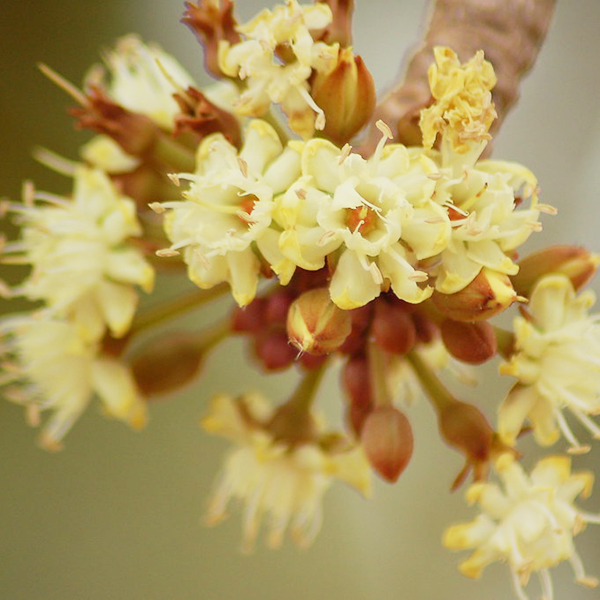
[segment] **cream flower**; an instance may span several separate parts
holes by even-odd
[[[0,384],[5,386],[4,393],[5,397],[27,407],[32,424],[37,424],[39,410],[50,410],[53,414],[44,425],[39,440],[42,446],[50,450],[60,450],[62,439],[89,404],[94,394],[100,398],[104,410],[108,415],[126,422],[135,428],[143,427],[146,419],[146,406],[139,394],[130,371],[119,361],[109,356],[100,354],[99,343],[82,337],[76,326],[70,322],[56,320],[47,311],[30,315],[13,315],[0,321],[0,333],[3,349],[2,373],[0,377]]]
[[[74,175],[73,199],[62,198],[43,193],[34,194],[34,198],[43,201],[44,205],[34,204],[32,198],[26,198],[24,205],[10,205],[10,210],[17,213],[16,221],[23,226],[22,240],[7,244],[3,251],[5,261],[31,264],[32,271],[25,281],[12,292],[16,295],[23,295],[32,300],[43,300],[56,315],[73,318],[82,331],[92,339],[98,339],[107,324],[113,336],[120,337],[128,330],[138,302],[135,283],[147,291],[153,287],[154,271],[137,248],[127,243],[129,237],[140,235],[141,231],[136,215],[134,201],[118,194],[107,175],[98,170],[78,167]]]
[[[167,253],[177,252],[183,248],[190,279],[200,287],[209,288],[223,281],[230,283],[235,300],[242,306],[252,301],[256,292],[260,263],[255,253],[254,247],[271,223],[274,196],[283,192],[300,174],[300,157],[296,143],[291,143],[284,149],[276,133],[271,126],[261,120],[251,120],[246,130],[244,145],[239,152],[220,134],[209,135],[200,145],[197,155],[197,170],[195,174],[181,174],[177,177],[191,181],[189,189],[183,193],[185,201],[163,203],[161,208],[169,210],[165,222],[165,228],[172,244]]]
[[[116,103],[131,111],[143,114],[149,117],[165,130],[172,130],[174,126],[174,117],[181,111],[172,94],[193,84],[192,78],[174,58],[155,45],[146,45],[134,34],[119,39],[114,50],[106,53],[105,60],[110,76],[110,81],[106,83],[103,69],[99,67],[93,68],[86,80],[87,84],[100,85]]]
[[[499,161],[480,161],[472,167],[465,167],[460,177],[455,178],[445,169],[440,169],[441,176],[436,185],[435,200],[447,207],[452,223],[452,233],[448,245],[441,254],[441,261],[437,273],[436,288],[439,292],[450,294],[461,290],[477,276],[483,267],[512,276],[518,272],[518,267],[512,260],[513,251],[527,240],[530,234],[541,229],[539,217],[541,210],[553,214],[553,208],[537,203],[537,181],[530,171],[518,164]],[[529,202],[529,207],[517,208],[522,202]]]
[[[226,395],[219,395],[213,398],[209,414],[201,422],[207,432],[227,438],[237,445],[228,456],[214,493],[210,500],[206,519],[209,524],[216,524],[226,516],[227,505],[233,497],[244,503],[243,532],[243,550],[252,551],[263,517],[267,517],[269,531],[267,540],[269,547],[279,547],[288,527],[295,542],[303,547],[309,545],[320,530],[322,519],[322,497],[335,478],[342,480],[367,495],[370,490],[370,469],[361,449],[337,437],[323,433],[316,440],[291,444],[274,438],[268,427],[274,411],[260,394],[246,394],[236,400]]]
[[[384,286],[390,285],[397,297],[412,303],[421,302],[431,294],[431,288],[417,285],[427,279],[427,274],[417,268],[417,261],[436,255],[445,247],[450,231],[450,222],[445,210],[413,189],[406,189],[407,182],[416,187],[430,181],[426,176],[402,179],[398,184],[395,177],[401,178],[407,171],[410,163],[406,147],[395,145],[384,148],[385,137],[371,158],[367,160],[345,148],[341,150],[326,140],[316,139],[307,142],[302,155],[303,188],[296,191],[300,229],[286,213],[282,220],[285,231],[280,240],[282,252],[300,266],[313,269],[323,266],[326,255],[339,248],[339,257],[330,286],[331,299],[342,309],[351,309],[364,305],[378,296]],[[278,211],[293,213],[293,204],[284,197]],[[417,198],[414,206],[406,197]],[[314,213],[313,224],[306,218]]]
[[[599,315],[588,316],[588,310],[595,302],[595,295],[589,290],[576,296],[569,278],[561,275],[549,275],[540,280],[532,293],[528,308],[531,318],[517,317],[514,322],[516,341],[516,351],[509,361],[500,366],[501,373],[515,376],[519,381],[499,408],[499,433],[507,443],[513,444],[526,418],[531,422],[536,440],[543,445],[555,443],[561,431],[572,446],[572,452],[585,451],[572,432],[563,414],[563,409],[569,410],[596,438],[600,440],[600,427],[591,420],[589,415],[600,414],[600,334]]]
[[[247,39],[232,46],[228,41],[221,41],[219,48],[219,66],[226,75],[247,81],[247,86],[235,108],[240,115],[260,116],[269,110],[271,103],[281,104],[283,109],[289,117],[289,125],[296,132],[306,138],[311,136],[315,128],[324,129],[324,113],[310,97],[308,79],[314,71],[327,73],[335,67],[338,54],[338,44],[329,45],[313,40],[310,31],[322,29],[328,25],[332,18],[331,9],[325,4],[301,5],[295,0],[287,0],[285,4],[276,6],[273,11],[266,9],[249,22],[237,29]]]
[[[487,132],[497,115],[492,101],[491,90],[497,82],[492,64],[484,59],[483,51],[478,51],[468,62],[461,64],[457,56],[449,47],[434,47],[435,63],[430,66],[428,73],[430,89],[435,102],[421,112],[420,124],[423,134],[423,144],[427,149],[432,147],[439,132],[442,137],[442,152],[450,151],[459,154],[463,154],[475,152],[478,156],[491,136]]]
[[[595,588],[598,580],[586,576],[580,559],[574,547],[573,537],[583,530],[586,523],[600,523],[600,517],[583,512],[573,504],[578,495],[588,497],[594,477],[588,472],[571,473],[570,459],[560,455],[539,460],[529,477],[511,455],[503,455],[497,462],[495,468],[503,484],[503,489],[495,483],[475,483],[466,492],[468,504],[478,503],[483,513],[471,522],[452,526],[444,534],[444,545],[452,550],[475,549],[469,558],[459,566],[460,572],[469,577],[478,578],[487,564],[497,561],[508,561],[517,596],[521,600],[528,598],[523,589],[533,571],[539,574],[545,600],[553,600],[552,586],[548,569],[567,559],[572,565],[577,582]]]

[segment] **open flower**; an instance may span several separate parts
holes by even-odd
[[[214,134],[204,139],[197,152],[197,169],[195,174],[179,174],[179,178],[191,181],[189,189],[184,192],[184,201],[162,203],[160,210],[169,209],[165,222],[165,228],[172,244],[167,254],[183,249],[190,279],[200,287],[209,288],[223,281],[229,281],[235,299],[242,307],[252,301],[256,292],[260,264],[253,247],[271,223],[274,196],[283,192],[300,173],[300,156],[295,144],[291,143],[284,149],[276,133],[271,126],[261,120],[251,120],[246,130],[244,144],[240,152],[220,134]]]
[[[545,600],[552,600],[553,596],[549,569],[566,560],[572,564],[577,582],[595,588],[598,580],[586,576],[580,559],[574,547],[573,537],[582,531],[586,523],[600,523],[600,517],[586,513],[575,506],[574,501],[580,495],[587,497],[591,491],[593,476],[588,472],[571,473],[570,459],[561,455],[540,459],[529,477],[511,455],[505,454],[498,459],[495,469],[503,484],[503,489],[495,483],[474,483],[466,492],[468,503],[478,503],[483,513],[471,522],[452,526],[444,533],[444,546],[454,550],[475,548],[470,557],[460,565],[460,572],[469,577],[478,578],[487,564],[497,561],[508,561],[518,599],[524,600],[528,598],[523,589],[533,572],[539,573]]]
[[[233,497],[244,503],[243,534],[243,550],[252,551],[263,516],[268,519],[268,545],[275,548],[281,545],[285,532],[289,527],[293,540],[300,546],[309,545],[320,530],[322,519],[322,497],[335,478],[342,480],[367,495],[370,489],[370,472],[368,464],[361,450],[340,437],[319,430],[313,439],[292,443],[276,436],[269,426],[275,411],[260,394],[244,394],[238,400],[223,394],[213,398],[209,414],[201,422],[207,432],[227,438],[237,445],[229,454],[210,501],[206,518],[208,524],[216,524],[225,517],[228,503]]]
[[[315,129],[324,129],[324,112],[316,105],[309,92],[308,79],[314,71],[327,73],[336,66],[338,54],[338,44],[329,45],[323,42],[314,42],[310,30],[322,30],[332,21],[331,9],[324,3],[301,5],[295,0],[287,0],[285,4],[276,6],[273,11],[266,9],[249,22],[239,27],[238,30],[246,39],[234,45],[224,40],[219,43],[219,66],[223,73],[231,77],[238,77],[247,82],[247,86],[236,105],[236,110],[240,115],[261,116],[270,109],[271,103],[281,104],[284,111],[289,116],[289,125],[296,132],[304,137],[310,137]]]
[[[0,321],[0,333],[3,349],[0,379],[5,397],[26,407],[32,424],[37,424],[39,411],[49,410],[53,413],[44,425],[39,439],[40,445],[49,450],[61,449],[61,440],[87,407],[95,393],[101,400],[106,414],[129,423],[134,428],[143,427],[146,419],[146,405],[138,392],[130,371],[117,359],[101,354],[99,341],[83,338],[75,325],[67,321],[57,320],[46,311],[28,315],[13,315]]]
[[[409,157],[405,146],[395,145],[384,148],[385,137],[373,156],[367,160],[352,152],[348,146],[341,150],[326,140],[314,139],[306,143],[302,156],[302,179],[281,199],[276,214],[284,230],[279,241],[282,253],[303,268],[316,269],[322,267],[326,256],[338,249],[339,256],[330,286],[331,299],[342,309],[357,308],[376,298],[384,287],[390,285],[397,297],[412,303],[418,303],[430,296],[433,289],[417,285],[427,279],[427,274],[417,268],[417,261],[436,255],[445,247],[450,231],[450,222],[445,210],[429,198],[422,198],[420,187],[431,181],[423,174],[397,182],[395,178],[402,178],[410,167]]]
[[[32,271],[25,281],[12,291],[14,295],[22,295],[32,300],[43,300],[54,314],[72,319],[90,339],[98,339],[107,325],[113,336],[120,337],[128,330],[138,302],[136,284],[149,292],[153,284],[154,272],[139,249],[128,243],[128,238],[140,235],[141,231],[136,215],[134,201],[120,195],[107,176],[99,170],[80,167],[75,171],[73,197],[69,199],[38,192],[21,204],[10,205],[10,210],[18,215],[16,221],[23,227],[21,240],[6,245],[3,251],[5,261],[31,264]],[[45,204],[34,204],[33,199],[41,200]]]
[[[569,279],[562,275],[550,275],[542,278],[534,288],[528,307],[530,318],[518,317],[514,321],[516,351],[508,361],[500,366],[501,373],[515,376],[518,380],[499,409],[499,432],[507,443],[513,444],[526,419],[531,423],[536,440],[544,446],[556,442],[560,431],[570,443],[573,451],[585,451],[572,432],[563,414],[565,408],[588,429],[596,439],[600,439],[600,427],[591,420],[589,415],[600,414],[600,327],[597,314],[589,316],[587,311],[595,302],[593,291],[585,291],[577,296]]]
[[[518,273],[518,267],[512,258],[514,250],[526,241],[533,231],[540,231],[539,215],[542,210],[553,213],[553,208],[537,203],[537,182],[533,174],[521,165],[500,161],[480,161],[473,166],[465,167],[459,177],[454,178],[446,169],[439,169],[442,174],[436,185],[435,198],[447,208],[452,224],[452,233],[447,246],[441,254],[440,266],[437,270],[436,290],[449,294],[459,291],[468,285],[484,267],[510,276]],[[529,206],[518,207],[523,201],[529,201]]]
[[[145,45],[136,34],[121,38],[114,49],[105,53],[105,62],[110,76],[107,81],[103,67],[98,66],[91,70],[86,79],[86,85],[97,85],[104,89],[112,100],[127,110],[148,116],[163,129],[170,131],[174,128],[174,117],[181,111],[172,94],[194,84],[191,77],[174,58],[155,45]]]

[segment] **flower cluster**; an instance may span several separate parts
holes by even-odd
[[[273,407],[258,393],[215,395],[201,427],[234,443],[208,505],[207,523],[219,523],[234,499],[243,505],[243,549],[251,550],[265,519],[268,546],[279,547],[287,530],[299,545],[310,545],[321,527],[323,494],[338,479],[368,496],[371,471],[393,483],[410,464],[414,439],[408,414],[416,398],[426,398],[435,409],[441,438],[465,458],[452,489],[473,475],[466,497],[483,511],[473,522],[449,527],[443,541],[450,549],[474,549],[459,570],[476,578],[491,561],[508,562],[519,599],[532,573],[539,573],[546,600],[553,599],[549,568],[570,560],[579,582],[591,586],[572,541],[585,524],[600,521],[573,503],[591,491],[592,474],[572,472],[568,456],[544,457],[528,476],[517,461],[519,437],[529,432],[544,447],[555,443],[563,433],[573,455],[586,451],[565,419],[565,409],[599,439],[600,427],[591,418],[600,412],[600,334],[591,291],[579,291],[596,271],[600,258],[576,246],[555,246],[521,259],[517,253],[532,233],[541,231],[540,214],[557,212],[540,201],[536,177],[523,165],[484,157],[496,111],[493,100],[494,69],[481,50],[463,64],[450,48],[436,47],[429,73],[431,101],[420,113],[421,145],[405,145],[400,123],[377,120],[374,82],[362,59],[354,54],[350,37],[351,2],[332,0],[303,4],[290,0],[239,25],[232,0],[204,0],[187,4],[183,20],[205,47],[206,66],[219,82],[200,90],[173,57],[133,36],[124,37],[86,77],[81,91],[45,66],[42,70],[79,103],[72,111],[79,127],[95,131],[76,164],[42,151],[40,159],[73,178],[73,192],[64,198],[25,186],[23,202],[2,204],[22,229],[20,238],[2,245],[2,261],[30,265],[31,271],[19,285],[1,291],[39,304],[30,312],[0,320],[2,384],[7,397],[25,406],[31,423],[38,424],[40,409],[53,411],[41,433],[42,446],[54,450],[95,394],[108,414],[139,428],[146,420],[148,399],[173,392],[198,377],[206,355],[229,334],[244,337],[260,370],[269,373],[297,367],[299,385],[287,400]],[[497,430],[477,406],[456,398],[445,376],[475,384],[474,367],[501,355],[500,373],[517,379],[499,408]],[[230,292],[235,304],[229,316],[200,331],[166,329],[151,342],[138,334]],[[338,359],[346,432],[328,431],[314,408],[322,376]],[[138,290],[151,291],[156,272],[164,288],[178,274],[192,290],[138,308]],[[509,331],[489,320],[518,302],[520,312]],[[497,475],[504,486],[487,481]]]

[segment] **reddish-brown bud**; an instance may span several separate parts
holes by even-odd
[[[454,482],[453,489],[459,486],[471,467],[473,468],[475,480],[483,477],[489,461],[494,437],[494,431],[481,411],[473,405],[463,402],[455,401],[449,403],[438,412],[438,419],[440,432],[445,442],[466,456],[466,466]]]
[[[288,343],[287,335],[283,331],[275,330],[259,336],[255,342],[255,351],[258,357],[262,362],[265,369],[272,371],[281,370],[291,365],[294,361],[297,355],[297,351]]]
[[[173,96],[179,105],[182,112],[175,117],[175,128],[174,133],[177,135],[184,131],[191,131],[203,138],[213,133],[220,132],[234,145],[239,147],[241,143],[241,134],[238,119],[232,114],[220,108],[208,100],[204,94],[195,88],[189,86],[186,92],[176,92]]]
[[[317,74],[312,86],[312,95],[317,105],[324,111],[326,120],[323,135],[340,146],[350,141],[354,135],[360,131],[370,119],[374,110],[376,101],[374,81],[370,73],[359,56],[354,56],[350,48],[340,49],[336,67],[328,74]]]
[[[272,324],[276,323],[282,325],[286,324],[288,316],[289,309],[294,299],[292,294],[287,289],[279,289],[274,293],[268,297],[266,305],[266,311],[265,318],[267,323]]]
[[[409,312],[404,309],[402,305],[390,303],[382,299],[376,301],[375,314],[372,324],[371,331],[377,344],[385,351],[390,353],[402,355],[410,351],[416,342],[416,328]]]
[[[450,354],[459,360],[471,364],[482,364],[494,356],[497,351],[497,343],[493,326],[486,321],[468,322],[463,322],[446,319],[441,323],[441,333],[443,342]]]
[[[451,319],[459,321],[471,321],[486,320],[501,312],[517,300],[517,295],[507,275],[492,270],[484,267],[477,277],[463,289],[453,294],[445,294],[435,291],[431,297],[438,310]]]
[[[244,307],[235,307],[233,311],[231,327],[232,331],[239,332],[257,332],[263,327],[266,321],[265,315],[266,311],[266,300],[263,298],[255,298],[252,302]]]
[[[439,329],[436,323],[420,312],[412,312],[411,316],[415,327],[418,342],[426,344],[430,343],[439,337]]]
[[[288,311],[287,330],[289,340],[298,350],[318,355],[327,354],[339,348],[351,331],[351,320],[349,312],[339,308],[332,302],[327,288],[318,288],[304,293],[292,303]]]
[[[519,262],[519,272],[510,279],[517,293],[524,296],[529,297],[537,281],[546,274],[562,274],[569,278],[575,289],[579,289],[589,281],[596,271],[600,261],[600,255],[591,253],[583,247],[567,245],[559,245],[549,247],[528,256]]]
[[[366,418],[361,431],[361,441],[367,457],[372,467],[381,477],[390,482],[395,482],[406,467],[413,453],[413,436],[410,424],[405,415],[393,406],[376,407]]]
[[[182,333],[168,333],[163,336],[151,341],[136,353],[131,361],[131,369],[138,388],[144,396],[149,397],[167,394],[177,390],[189,383],[198,375],[202,364],[204,353],[202,345],[198,341],[198,337]]]
[[[219,66],[218,55],[219,42],[225,40],[232,44],[236,44],[241,40],[236,28],[237,23],[233,15],[234,2],[230,0],[199,0],[195,6],[192,2],[185,2],[186,9],[182,21],[186,25],[192,30],[198,40],[204,47],[205,64],[207,71],[218,77],[224,76]]]
[[[372,317],[372,303],[368,303],[360,308],[349,310],[352,325],[350,334],[339,348],[339,352],[346,354],[354,354],[360,351],[364,348],[365,340],[365,333],[370,325]]]

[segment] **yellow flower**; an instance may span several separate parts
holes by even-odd
[[[6,245],[3,251],[7,261],[31,264],[32,272],[19,287],[13,290],[14,295],[23,295],[32,300],[43,300],[54,314],[73,319],[89,339],[97,339],[107,325],[113,336],[119,337],[127,333],[139,299],[134,284],[150,292],[153,285],[154,271],[137,248],[127,243],[128,237],[141,235],[133,200],[119,194],[107,176],[100,170],[79,167],[75,173],[72,200],[38,192],[34,197],[46,204],[34,204],[30,198],[22,205],[11,205],[9,209],[17,214],[16,221],[23,226],[22,240]]]
[[[206,137],[199,147],[197,155],[197,170],[195,174],[181,174],[177,177],[191,181],[190,188],[183,193],[185,201],[167,202],[161,205],[169,210],[165,222],[165,228],[171,242],[170,253],[183,249],[190,279],[200,287],[209,288],[223,281],[229,282],[235,299],[241,306],[247,305],[255,297],[260,265],[253,246],[266,234],[270,225],[274,197],[288,188],[300,173],[300,157],[296,144],[291,143],[284,149],[275,131],[263,120],[251,120],[246,130],[244,144],[240,152],[219,133]]]
[[[475,150],[478,155],[491,137],[487,132],[497,115],[492,101],[491,90],[497,82],[492,65],[484,59],[483,51],[478,51],[468,62],[461,64],[457,56],[449,47],[434,47],[435,64],[431,65],[428,72],[430,89],[435,101],[432,105],[421,112],[420,124],[423,135],[423,144],[427,149],[432,147],[438,134],[442,135],[442,145],[449,147],[453,153],[463,154]]]
[[[306,143],[302,156],[302,177],[279,201],[275,216],[283,230],[279,242],[282,253],[300,267],[312,270],[322,267],[326,256],[337,250],[339,255],[330,287],[331,298],[341,309],[352,309],[364,305],[378,296],[385,285],[390,285],[397,297],[416,304],[431,296],[432,288],[417,285],[427,279],[427,274],[418,269],[417,261],[434,256],[444,249],[450,233],[450,222],[446,211],[421,193],[430,181],[424,173],[416,173],[411,177],[409,156],[405,146],[394,145],[384,148],[385,137],[373,156],[366,160],[346,147],[341,150],[330,142],[322,139],[313,139]]]
[[[448,169],[440,168],[441,176],[437,182],[435,193],[436,201],[443,204],[448,211],[452,222],[452,232],[447,246],[441,254],[441,262],[437,271],[436,290],[448,294],[459,291],[468,285],[484,267],[512,276],[518,272],[518,267],[511,258],[512,251],[525,242],[532,233],[541,230],[539,218],[541,210],[552,212],[551,207],[537,203],[537,181],[532,173],[519,164],[492,160],[479,162],[471,167],[464,167],[460,175],[455,177]],[[436,154],[431,158],[438,162],[440,156]],[[517,207],[528,200],[529,206]]]
[[[269,531],[267,541],[269,547],[280,547],[285,533],[289,528],[293,539],[300,547],[309,545],[320,530],[322,519],[322,497],[335,478],[345,482],[367,495],[370,490],[370,469],[362,451],[343,438],[319,431],[315,439],[294,444],[275,438],[268,425],[275,411],[260,394],[244,394],[238,400],[226,395],[219,395],[213,398],[209,414],[201,420],[205,431],[230,439],[236,446],[227,456],[223,470],[209,503],[206,520],[211,526],[225,518],[228,502],[234,498],[244,503],[243,530],[243,549],[248,552],[253,548],[263,517],[267,518]]]
[[[528,307],[531,319],[515,318],[516,353],[500,367],[501,373],[515,376],[519,380],[499,408],[499,433],[507,443],[513,444],[526,418],[531,422],[536,440],[543,445],[555,443],[561,431],[572,446],[572,451],[579,452],[589,449],[580,444],[572,432],[563,414],[565,408],[590,431],[596,439],[600,439],[600,427],[588,416],[600,414],[600,328],[597,314],[589,316],[588,309],[595,303],[595,295],[590,290],[576,295],[569,279],[562,275],[550,275],[542,278],[533,290]]]
[[[561,455],[540,459],[529,477],[511,455],[505,454],[498,459],[495,468],[504,488],[494,483],[475,483],[467,490],[466,497],[470,504],[477,503],[483,512],[474,521],[449,527],[444,534],[444,545],[453,550],[475,548],[470,557],[460,565],[460,571],[468,577],[479,578],[486,565],[496,561],[508,561],[517,597],[521,600],[528,598],[523,589],[533,572],[539,573],[545,600],[553,600],[552,587],[548,569],[567,559],[572,565],[577,582],[595,588],[598,580],[586,576],[572,538],[583,530],[586,523],[600,523],[600,517],[583,512],[573,504],[578,495],[588,497],[594,477],[588,472],[571,473],[570,459]]]
[[[101,399],[103,408],[108,415],[126,422],[135,428],[143,427],[146,419],[146,405],[138,392],[130,371],[119,361],[109,356],[100,354],[99,341],[83,338],[75,325],[69,322],[55,319],[47,311],[29,315],[16,315],[0,320],[0,335],[2,339],[4,352],[0,385],[5,386],[4,395],[9,399],[26,406],[32,424],[37,424],[39,410],[49,410],[53,413],[43,427],[39,440],[40,444],[49,451],[61,449],[61,440],[86,408],[95,394]]]
[[[118,41],[115,49],[106,53],[105,60],[111,79],[106,83],[104,69],[99,66],[92,69],[86,79],[87,84],[100,85],[116,103],[133,112],[144,114],[149,117],[165,130],[172,130],[174,126],[174,117],[181,111],[172,94],[193,84],[192,78],[174,58],[155,45],[146,45],[135,35],[128,35]]]
[[[315,128],[324,129],[324,112],[316,105],[309,92],[308,80],[314,71],[327,73],[335,67],[338,54],[338,44],[328,45],[323,42],[314,42],[309,30],[321,30],[330,23],[332,16],[331,9],[325,4],[301,5],[295,0],[287,0],[285,4],[276,6],[273,11],[266,9],[249,22],[237,29],[247,38],[240,43],[232,45],[224,40],[219,43],[219,66],[226,75],[247,81],[247,85],[235,107],[239,114],[250,116],[262,116],[270,107],[271,103],[280,103],[289,120],[290,127],[297,133],[306,138],[311,136]]]

